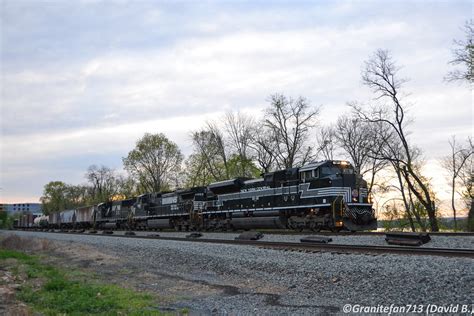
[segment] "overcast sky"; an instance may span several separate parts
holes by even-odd
[[[0,0],[1,38],[1,139],[0,202],[37,202],[45,183],[55,179],[75,184],[84,183],[84,173],[89,165],[96,164],[121,169],[121,160],[145,132],[162,132],[178,144],[186,155],[192,151],[188,132],[229,110],[238,110],[258,116],[268,103],[268,96],[276,92],[295,97],[304,96],[314,104],[324,106],[319,120],[322,125],[332,123],[340,114],[348,111],[347,102],[355,100],[367,102],[374,96],[361,84],[360,75],[363,62],[378,48],[390,49],[401,70],[399,75],[411,79],[404,87],[414,121],[410,126],[412,142],[421,147],[441,195],[445,195],[444,180],[435,161],[449,152],[447,141],[452,134],[461,140],[472,134],[472,97],[468,86],[442,82],[448,71],[453,39],[463,39],[462,25],[473,14],[472,1],[186,1],[42,1]]]

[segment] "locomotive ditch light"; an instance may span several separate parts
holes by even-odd
[[[335,226],[338,227],[342,227],[343,226],[343,222],[341,221],[336,221]]]
[[[373,198],[371,192],[368,196],[368,203],[372,203],[373,202]]]

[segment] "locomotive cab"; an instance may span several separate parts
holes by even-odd
[[[325,221],[321,224],[315,224],[319,226],[338,230],[344,228],[351,230],[357,230],[376,229],[376,221],[372,207],[368,199],[368,195],[367,184],[360,175],[356,174],[352,165],[346,161],[331,160],[311,163],[300,168],[299,171],[301,198],[308,201],[314,197],[312,211],[318,216],[323,216],[330,221]]]

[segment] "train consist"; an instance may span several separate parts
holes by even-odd
[[[296,230],[309,229],[314,231],[325,230],[337,231],[344,228],[351,231],[372,230],[377,228],[377,223],[367,191],[367,184],[348,162],[342,161],[327,160],[308,164],[302,167],[266,173],[258,179],[239,178],[213,183],[205,187],[178,190],[171,192],[149,193],[130,199],[102,203],[98,205],[77,208],[34,218],[30,215],[23,215],[15,225],[20,228],[35,227],[53,229],[116,229],[139,230],[162,229],[189,230],[219,230],[273,228],[288,228]]]

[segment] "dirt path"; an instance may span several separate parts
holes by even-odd
[[[187,314],[188,310],[177,307],[180,300],[196,299],[214,294],[233,295],[239,292],[237,287],[208,284],[202,281],[192,281],[179,277],[142,269],[136,267],[130,268],[125,258],[109,254],[93,246],[76,244],[70,247],[64,242],[13,236],[9,236],[0,240],[0,248],[23,251],[28,254],[40,256],[42,263],[63,269],[85,273],[93,280],[108,284],[114,284],[139,291],[146,291],[157,298],[160,310],[182,314]],[[26,276],[16,275],[12,271],[17,264],[14,259],[6,259],[0,269],[0,295],[2,299],[0,303],[0,315],[30,315],[34,314],[26,305],[16,299],[17,290],[26,281]]]

